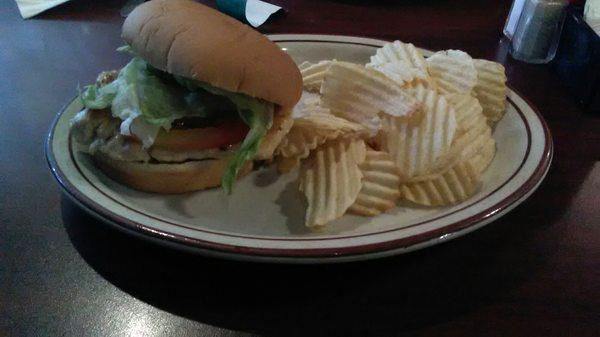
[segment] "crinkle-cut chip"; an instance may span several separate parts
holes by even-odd
[[[438,52],[432,55],[426,60],[429,73],[435,82],[440,92],[445,95],[454,93],[471,94],[477,82],[477,71],[475,67],[473,59],[466,53],[458,50],[447,50]]]
[[[421,70],[424,74],[428,76],[427,65],[421,52],[411,43],[404,43],[398,40],[391,43],[387,43],[382,47],[377,50],[375,55],[371,56],[368,66],[378,65],[395,61],[403,61],[415,68]]]
[[[313,92],[319,92],[320,88],[322,84],[325,73],[333,61],[329,60],[322,60],[315,64],[302,64],[300,70],[303,80],[304,89]]]
[[[455,111],[457,124],[457,136],[466,132],[480,122],[486,119],[482,112],[483,110],[478,100],[473,96],[465,94],[452,94],[447,96],[446,97],[448,103],[453,106]]]
[[[456,130],[456,119],[454,110],[448,103],[444,96],[435,91],[421,87],[413,91],[414,96],[421,104],[420,118],[413,120],[388,116],[383,118],[382,128],[378,137],[382,149],[390,154],[402,174],[408,178],[430,173],[438,159],[449,150]]]
[[[485,139],[492,138],[491,128],[487,124],[485,118],[477,118],[477,121],[467,130],[459,134],[457,134],[451,144],[450,149],[441,156],[436,163],[432,172],[437,172],[445,170],[447,167],[460,158],[465,158],[466,156],[473,155],[478,152]]]
[[[432,171],[437,172],[444,171],[457,160],[475,161],[471,164],[478,170],[483,171],[490,163],[495,153],[495,142],[492,136],[492,131],[481,113],[475,119],[476,121],[460,134],[457,134],[448,152],[438,159]],[[489,146],[494,148],[491,154],[489,152]],[[482,158],[474,159],[481,154]]]
[[[301,118],[295,119],[292,127],[280,144],[276,152],[276,154],[285,158],[296,158],[295,161],[284,161],[280,169],[290,169],[294,167],[293,163],[298,163],[300,159],[308,157],[310,152],[327,141],[339,138],[366,138],[369,134],[367,129],[360,125],[338,117],[328,114],[313,114]]]
[[[314,114],[330,114],[329,109],[323,108],[320,104],[320,94],[310,92],[303,89],[302,95],[298,103],[294,107],[292,111],[292,118],[296,119],[302,117]]]
[[[457,158],[471,161],[474,167],[482,172],[489,164],[493,158],[495,153],[495,141],[492,136],[492,131],[488,124],[479,104],[474,102],[475,98],[467,95],[453,95],[448,98],[449,102],[454,103],[455,109],[458,117],[460,115],[462,119],[458,122],[458,132],[449,152],[438,162],[438,167],[442,168],[449,163]]]
[[[276,152],[277,157],[277,166],[280,173],[285,173],[289,172],[300,163],[300,160],[309,156],[310,152],[327,141],[339,138],[366,138],[369,134],[367,129],[360,125],[338,117],[328,114],[314,114],[299,118],[294,120],[294,124],[286,136],[281,142]]]
[[[264,137],[255,156],[255,160],[271,160],[278,146],[291,129],[294,123],[294,121],[289,114],[281,113],[273,116],[271,128],[267,134]]]
[[[496,151],[496,144],[495,140],[491,137],[485,139],[483,144],[477,153],[472,157],[469,160],[474,169],[481,173],[485,171],[492,161],[495,155]]]
[[[479,59],[475,59],[474,63],[478,76],[477,84],[473,90],[483,108],[483,113],[488,120],[488,123],[492,126],[501,119],[506,109],[506,99],[507,93],[505,67],[500,64],[495,62]]]
[[[479,153],[491,138],[492,141],[493,139],[489,126],[485,125],[488,128],[481,128],[479,133],[467,133],[465,137],[459,137],[456,144],[453,144],[454,148],[451,148],[450,153],[456,153],[456,157],[465,160],[469,160]]]
[[[366,67],[379,71],[399,84],[402,85],[409,83],[415,80],[420,80],[427,81],[428,76],[423,69],[420,69],[413,66],[408,62],[404,60],[393,60],[386,63],[371,64],[367,64]]]
[[[363,175],[362,186],[356,200],[349,209],[350,212],[361,215],[368,216],[375,216],[394,207],[401,193],[399,188],[401,180],[399,172],[391,158],[386,152],[367,150],[365,161],[359,166]]]
[[[365,126],[374,133],[380,128],[380,113],[395,116],[410,116],[418,107],[418,102],[405,91],[402,87],[386,76],[375,70],[366,68],[360,65],[344,62],[333,62],[327,71],[321,89],[321,105],[330,109],[333,114]]]
[[[366,150],[364,141],[359,139],[341,139],[326,143],[312,152],[309,158],[302,162],[300,173],[300,191],[304,193],[307,203],[307,208],[305,218],[305,225],[310,228],[320,228],[329,222],[342,216],[355,201],[361,188],[362,173],[358,166],[365,160]]]
[[[400,188],[402,193],[402,197],[416,204],[427,206],[443,206],[455,204],[465,200],[476,193],[480,185],[480,172],[474,168],[469,161],[459,161],[444,172],[419,178],[409,182],[401,184]]]
[[[425,90],[430,90],[437,91],[437,86],[431,81],[423,81],[417,80],[415,81],[409,82],[404,85],[403,88],[407,90],[410,94],[414,96],[415,93],[418,92]]]
[[[299,70],[301,71],[307,68],[308,68],[313,65],[313,63],[308,61],[305,61],[303,62],[299,65],[298,66]]]

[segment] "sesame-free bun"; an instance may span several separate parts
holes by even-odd
[[[238,92],[274,103],[286,108],[292,108],[299,100],[302,89],[302,79],[298,69],[293,60],[274,43],[263,35],[244,24],[211,8],[190,0],[152,0],[139,5],[129,15],[125,21],[122,30],[122,37],[130,45],[134,52],[155,67],[169,73],[208,83],[213,86],[233,92]]]
[[[108,176],[117,181],[127,186],[137,190],[148,192],[167,194],[183,193],[221,186],[221,178],[230,158],[210,159],[180,163],[148,163],[124,161],[111,158],[98,152],[92,156],[96,166]],[[252,167],[252,162],[247,162],[239,172],[238,179],[249,173]]]

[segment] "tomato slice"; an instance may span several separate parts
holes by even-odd
[[[157,136],[152,147],[158,149],[173,151],[197,151],[216,148],[221,148],[241,142],[245,137],[249,129],[247,125],[241,120],[228,121],[216,126],[202,128],[182,129],[172,129],[169,131],[161,130]]]

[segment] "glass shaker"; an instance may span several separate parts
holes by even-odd
[[[530,63],[547,63],[553,59],[556,53],[565,16],[565,9],[568,4],[568,0],[525,0],[521,14],[512,37],[510,49],[511,56],[515,59]]]

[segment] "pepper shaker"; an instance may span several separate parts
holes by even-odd
[[[556,53],[565,15],[565,9],[568,4],[568,0],[525,0],[522,12],[520,16],[511,40],[510,53],[513,58],[530,63],[547,63],[553,59]]]

